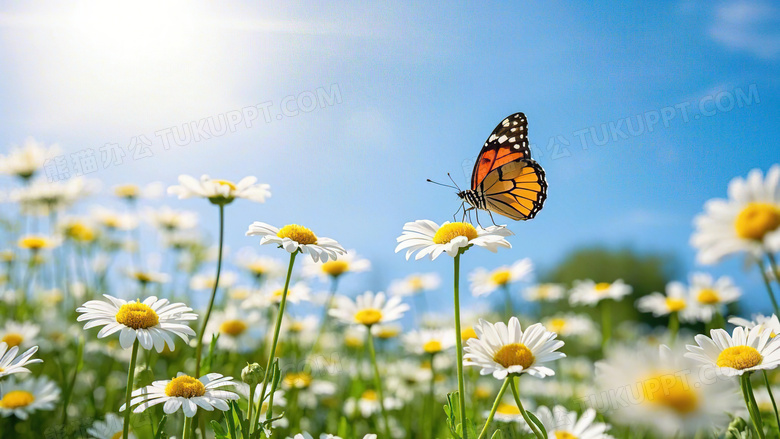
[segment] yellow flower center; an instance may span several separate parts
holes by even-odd
[[[31,404],[36,400],[33,394],[29,392],[21,390],[15,390],[7,393],[0,401],[0,407],[7,409],[15,409],[25,407]]]
[[[670,298],[666,298],[666,305],[670,312],[675,312],[680,311],[686,308],[686,303],[684,299],[676,298],[672,298],[668,297]]]
[[[21,334],[17,333],[8,333],[0,340],[8,345],[8,348],[11,348],[15,346],[19,346],[24,340],[24,338]]]
[[[363,346],[363,339],[359,337],[352,335],[347,335],[344,340],[347,347],[354,348],[359,348]]]
[[[472,328],[471,326],[466,328],[461,331],[461,337],[462,341],[465,341],[474,338],[478,338],[476,333],[473,327]]]
[[[780,227],[780,208],[772,204],[757,202],[751,202],[738,214],[734,224],[737,234],[740,238],[760,241],[770,232],[774,231]]]
[[[346,272],[349,271],[349,266],[348,262],[340,260],[336,260],[332,261],[329,261],[322,264],[321,268],[323,272],[333,277],[337,277]]]
[[[555,439],[578,439],[577,436],[576,436],[571,433],[567,431],[560,431],[560,430],[554,432]]]
[[[414,291],[420,291],[424,289],[424,284],[422,278],[418,276],[414,276],[409,279],[409,284],[410,288]]]
[[[220,333],[226,334],[233,337],[237,337],[243,333],[248,329],[248,325],[244,321],[236,319],[231,320],[227,320],[221,323],[219,329]]]
[[[199,380],[190,376],[182,375],[173,379],[166,385],[165,390],[166,395],[170,397],[178,397],[189,398],[202,396],[206,393],[206,389],[203,383]]]
[[[265,274],[266,270],[267,272],[267,267],[263,263],[257,262],[253,262],[248,265],[247,268],[249,270],[256,275],[260,275]]]
[[[642,381],[642,390],[646,401],[667,407],[680,414],[688,414],[694,412],[699,406],[699,396],[689,384],[689,383],[673,372],[663,374],[659,374]]]
[[[317,244],[318,238],[311,230],[303,226],[291,224],[281,228],[277,234],[278,238],[288,238],[302,245],[306,245]]]
[[[525,370],[534,363],[535,358],[531,351],[524,344],[518,343],[514,343],[502,346],[494,356],[494,360],[506,368],[513,366],[522,366]]]
[[[220,185],[227,186],[231,191],[235,191],[237,189],[236,185],[232,182],[227,180],[213,179],[215,180],[211,180],[212,182]]]
[[[148,273],[139,271],[133,273],[133,275],[137,281],[141,282],[142,283],[149,283],[153,281],[153,277]]]
[[[423,345],[423,350],[427,353],[437,353],[441,351],[442,349],[442,345],[440,341],[436,340],[430,340]]]
[[[519,408],[514,404],[508,404],[503,402],[498,405],[496,412],[503,415],[521,415]]]
[[[95,233],[93,229],[81,223],[74,223],[69,226],[66,230],[66,235],[70,238],[76,241],[83,242],[92,242],[95,238]]]
[[[565,328],[567,323],[565,319],[561,318],[554,318],[549,321],[547,326],[551,332],[555,332],[558,333],[562,332]]]
[[[511,274],[509,270],[502,269],[495,271],[491,276],[491,281],[497,285],[501,286],[505,285],[509,283],[511,278]]]
[[[123,431],[117,431],[113,436],[112,434],[111,439],[119,439],[123,437]]]
[[[605,282],[600,282],[595,285],[594,288],[597,292],[601,294],[605,294],[610,288],[612,284]]]
[[[1,252],[0,253],[0,259],[4,262],[11,262],[15,260],[15,256],[16,256],[14,252],[10,250],[5,250]]]
[[[125,185],[121,185],[116,187],[114,191],[116,196],[123,198],[135,198],[140,194],[140,189],[137,185],[131,184],[127,184]]]
[[[382,314],[381,310],[373,308],[368,308],[360,310],[355,314],[355,318],[356,322],[368,326],[372,325],[378,322],[382,319]]]
[[[742,346],[735,346],[724,349],[719,355],[716,361],[716,365],[719,367],[727,367],[740,370],[753,367],[761,363],[763,358],[759,352],[753,347],[741,345]]]
[[[27,236],[20,239],[18,246],[23,249],[35,250],[39,250],[48,246],[48,241],[45,237],[36,235],[30,235],[32,236]]]
[[[443,225],[439,228],[432,239],[435,244],[447,244],[457,237],[462,236],[466,237],[470,241],[477,238],[478,234],[473,225],[461,222],[456,222]]]
[[[396,337],[400,332],[398,328],[394,326],[383,326],[375,335],[382,339],[388,339]]]
[[[702,304],[709,305],[714,305],[720,303],[720,298],[716,290],[710,289],[702,289],[699,293],[697,297],[698,302]]]
[[[287,374],[284,379],[284,384],[288,387],[292,388],[301,389],[307,388],[311,385],[312,379],[311,375],[305,372],[293,372]]]
[[[361,397],[362,399],[372,401],[378,401],[378,395],[376,391],[372,390],[368,390],[364,391]]]
[[[115,317],[117,322],[133,329],[144,329],[156,326],[159,322],[159,317],[155,311],[145,304],[138,302],[130,302],[121,306]]]
[[[229,290],[229,295],[231,299],[238,300],[242,300],[246,299],[250,296],[251,290],[247,288],[240,287],[236,287]]]

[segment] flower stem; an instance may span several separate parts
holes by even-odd
[[[602,328],[602,350],[605,348],[611,337],[612,326],[611,317],[611,309],[610,305],[608,301],[610,299],[606,299],[601,301],[600,308],[601,306]]]
[[[465,387],[463,373],[463,346],[461,334],[460,308],[459,301],[459,280],[460,258],[460,251],[454,258],[454,285],[453,289],[454,301],[454,308],[456,339],[457,363],[458,392],[459,400],[459,413],[463,434],[463,439],[468,439],[468,430],[465,425],[466,419],[465,394]]]
[[[504,381],[495,400],[491,410],[484,426],[478,438],[479,439],[483,439],[487,433],[489,426],[492,421],[505,392],[510,383],[511,377],[507,376]]]
[[[250,384],[249,387],[248,411],[246,421],[246,425],[245,427],[249,437],[251,437],[254,425],[253,418],[254,396],[255,389],[257,384]]]
[[[196,352],[196,368],[195,377],[200,377],[200,373],[202,357],[203,343],[203,339],[207,325],[213,306],[218,288],[221,269],[223,248],[224,232],[224,205],[220,204],[219,207],[219,241],[217,267],[215,280],[206,314],[203,320],[201,328],[198,334]]]
[[[767,390],[770,397],[775,415],[778,430],[780,433],[780,414],[778,414],[778,410],[768,377],[766,370],[762,370],[762,372]]]
[[[670,333],[671,340],[673,343],[676,339],[679,329],[680,324],[679,323],[679,315],[677,311],[674,311],[669,314],[669,318],[668,329]]]
[[[389,419],[385,407],[381,379],[376,358],[376,354],[374,344],[374,338],[371,332],[371,327],[368,325],[367,338],[371,360],[374,372],[375,385],[381,411],[385,426],[385,437],[392,438],[390,432]]]
[[[435,387],[436,373],[434,363],[436,354],[432,353],[430,356],[430,361],[431,377],[429,385],[429,393],[428,397],[429,401],[429,410],[430,432],[430,438],[435,439],[435,435],[436,423],[434,419],[436,411],[435,410],[436,403],[435,398]]]
[[[517,405],[525,421],[529,426],[532,430],[535,436],[539,439],[546,439],[538,428],[535,423],[533,423],[527,413],[522,404],[516,384],[514,379],[511,375],[506,378],[509,380],[514,398]]]
[[[745,402],[755,429],[760,439],[765,439],[761,417],[759,410],[757,406],[750,381],[750,377],[747,372],[740,377],[740,382]]]
[[[766,272],[767,267],[772,267],[775,277],[777,277],[777,270],[776,264],[773,264],[774,259],[767,251],[767,255],[770,260],[770,262],[766,267],[763,263],[759,262],[759,268],[767,290],[769,296],[773,306],[774,311],[776,315],[780,316],[780,308],[774,294],[771,284],[771,282]]]
[[[125,412],[123,430],[123,439],[128,439],[130,422],[130,417],[131,409],[130,405],[133,387],[135,370],[139,343],[137,337],[133,343],[131,359],[128,371],[125,402]]]
[[[265,397],[269,378],[270,378],[272,374],[271,370],[277,347],[278,339],[285,308],[290,281],[295,259],[299,251],[297,250],[290,254],[290,259],[284,287],[277,316],[272,342],[271,349],[269,353],[266,367],[264,371],[264,376],[260,399],[257,406],[256,411],[259,422],[263,398]]]
[[[192,427],[193,417],[186,417],[185,415],[185,417],[182,436],[183,439],[190,439],[192,435]]]
[[[514,315],[513,304],[509,286],[508,284],[504,284],[502,287],[505,297],[505,307],[506,317],[505,315],[507,321]]]

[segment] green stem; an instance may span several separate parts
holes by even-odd
[[[510,383],[511,377],[509,376],[505,378],[505,379],[495,400],[491,410],[484,426],[478,438],[479,439],[483,439],[487,433],[489,426],[492,421],[505,392]]]
[[[245,428],[248,433],[248,436],[251,437],[254,425],[253,418],[254,396],[255,389],[257,384],[249,384],[249,396],[248,411],[247,415]]]
[[[750,375],[747,373],[740,376],[741,386],[745,402],[755,429],[760,439],[765,439],[760,412],[757,406],[750,381]]]
[[[776,315],[780,316],[780,308],[774,294],[771,284],[771,282],[766,272],[766,268],[772,267],[772,268],[776,278],[777,276],[776,264],[772,264],[772,261],[775,261],[773,257],[770,258],[770,262],[767,267],[759,260],[759,269],[761,273],[765,285]],[[767,256],[771,256],[769,252],[766,252]]]
[[[367,328],[367,340],[372,364],[374,373],[375,385],[381,411],[383,417],[386,437],[391,438],[388,414],[385,407],[380,375],[376,358],[376,354],[374,344],[374,338],[371,332],[371,327],[370,324]]]
[[[79,343],[77,346],[76,362],[71,379],[67,386],[63,391],[63,402],[62,425],[67,425],[68,414],[67,410],[72,396],[78,374],[82,368],[83,348],[84,341],[83,337],[79,337]]]
[[[605,348],[611,337],[612,327],[611,310],[609,302],[608,303],[609,299],[602,300],[600,305],[601,309],[602,325],[602,350]]]
[[[220,204],[219,207],[219,241],[216,277],[212,291],[207,311],[202,323],[201,329],[198,334],[196,352],[196,366],[195,377],[200,377],[200,373],[202,357],[203,343],[203,339],[207,325],[213,306],[219,283],[221,269],[223,248],[224,230],[224,205]]]
[[[458,391],[459,403],[459,415],[463,433],[463,439],[468,439],[468,430],[466,426],[465,387],[463,373],[463,348],[462,339],[460,335],[462,333],[461,328],[459,299],[459,275],[461,250],[454,258],[454,285],[453,289],[456,338],[457,364]]]
[[[513,304],[509,286],[508,284],[504,284],[502,287],[505,297],[505,308],[506,317],[505,315],[507,321],[514,315]]]
[[[778,431],[780,434],[780,415],[778,411],[775,399],[772,392],[771,387],[766,370],[762,370],[762,372],[767,390],[768,391],[775,415]]]
[[[192,427],[193,417],[185,417],[182,435],[183,439],[190,439],[192,436]]]
[[[271,349],[269,353],[266,367],[264,371],[264,376],[260,399],[257,406],[256,411],[259,423],[262,402],[265,397],[268,383],[268,380],[272,374],[271,370],[277,347],[278,339],[285,309],[290,281],[295,259],[299,251],[297,250],[290,254],[290,259],[284,287],[277,316],[272,342]],[[269,411],[272,409],[269,406]]]
[[[546,439],[538,428],[535,423],[533,423],[528,415],[521,402],[518,389],[513,376],[509,375],[506,380],[509,380],[514,398],[517,405],[525,421],[529,426],[532,430],[535,436],[539,439]]]
[[[674,311],[669,314],[669,318],[668,329],[670,333],[671,340],[673,343],[676,339],[679,330],[679,315],[677,311]]]
[[[436,405],[435,396],[435,385],[436,375],[434,363],[436,354],[431,352],[430,356],[430,360],[431,378],[429,384],[429,390],[428,394],[429,404],[429,412],[430,434],[430,439],[435,439],[435,430],[436,424],[434,419],[436,411],[435,409]]]
[[[136,338],[133,344],[130,365],[129,364],[125,402],[125,412],[123,430],[123,439],[128,439],[130,420],[131,407],[130,406],[132,391],[133,390],[134,376],[138,351],[139,342],[137,338]]]

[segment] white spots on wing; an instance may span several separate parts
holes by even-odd
[[[508,139],[510,143],[515,143],[516,141],[516,137],[513,137]]]
[[[498,142],[502,144],[507,140],[507,136],[506,135],[502,135],[502,136],[498,138]]]
[[[487,147],[488,145],[488,144],[486,141],[484,145],[483,146],[483,147]]]
[[[514,149],[520,149],[520,145],[519,144],[515,144],[514,147]]]
[[[522,133],[518,136],[522,139],[525,138],[525,134]]]
[[[497,136],[495,134],[491,134],[490,138],[489,136],[488,142],[492,142],[496,140]]]

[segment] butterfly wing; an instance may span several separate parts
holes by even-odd
[[[476,160],[471,179],[471,189],[475,190],[491,171],[510,162],[520,159],[530,159],[530,153],[527,128],[527,119],[522,112],[513,114],[502,120],[487,139]]]
[[[490,171],[476,190],[484,197],[486,210],[503,215],[514,220],[524,220],[534,218],[543,206],[547,193],[547,184],[543,168],[536,161],[529,159],[520,159],[502,165]]]

